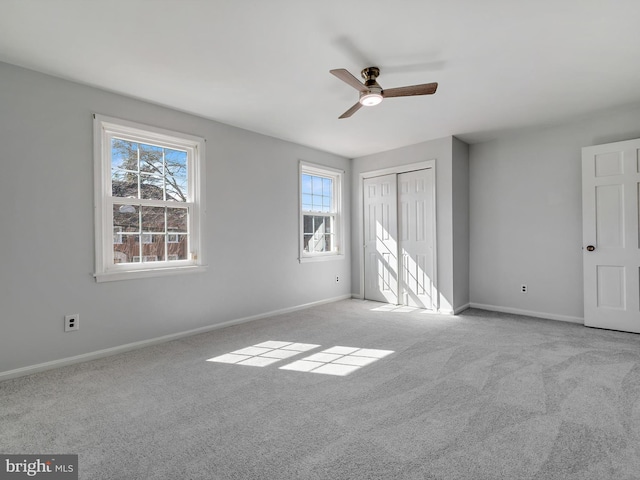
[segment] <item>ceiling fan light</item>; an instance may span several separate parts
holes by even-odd
[[[373,106],[377,105],[382,102],[383,98],[381,94],[376,92],[367,92],[360,96],[359,102],[364,106]]]

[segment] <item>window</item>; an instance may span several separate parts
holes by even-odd
[[[96,249],[96,280],[103,281],[196,271],[203,269],[200,233],[203,229],[202,219],[204,164],[204,139],[95,114],[94,127],[95,159]]]
[[[341,205],[342,171],[300,162],[300,261],[327,259],[334,258],[342,253],[341,224]]]

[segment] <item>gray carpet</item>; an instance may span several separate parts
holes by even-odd
[[[605,479],[640,479],[640,335],[590,329],[572,324],[472,310],[456,317],[380,311],[378,303],[349,300],[244,324],[106,358],[0,383],[0,453],[79,453],[80,479],[334,479]],[[395,352],[346,376],[284,370],[279,367],[334,345],[390,350]],[[207,362],[207,359],[270,340],[319,344],[321,348],[263,367]]]

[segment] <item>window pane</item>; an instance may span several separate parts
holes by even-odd
[[[121,139],[113,138],[111,145],[111,165],[112,173],[125,170],[136,172],[138,171],[138,143],[127,141]]]
[[[334,233],[333,230],[333,217],[325,217],[325,233]]]
[[[322,194],[325,196],[332,197],[332,180],[327,178],[323,178],[323,189]]]
[[[303,194],[302,197],[302,201],[303,207],[304,209],[304,205],[309,205],[309,207],[312,203],[312,195],[308,194]]]
[[[188,229],[187,224],[188,214],[188,210],[185,208],[173,208],[167,207],[167,232],[176,232],[187,233]]]
[[[118,228],[123,232],[139,232],[139,207],[131,205],[113,205],[113,223],[114,229]]]
[[[310,175],[304,174],[302,176],[302,182],[301,189],[303,194],[311,194],[312,192],[312,178]]]
[[[314,218],[314,233],[320,235],[318,234],[323,234],[325,230],[325,226],[324,222],[326,217],[321,216],[317,216],[315,217]]]
[[[324,236],[324,241],[325,243],[324,248],[325,246],[325,251],[332,251],[332,245],[333,235],[330,235],[328,234]]]
[[[123,242],[122,237],[122,231],[123,231],[122,227],[117,226],[113,228],[113,243],[116,244],[120,244]]]
[[[122,234],[122,243],[116,244],[113,245],[113,260],[114,264],[121,263],[132,263],[135,261],[139,261],[139,254],[140,250],[139,245],[139,235]],[[133,259],[137,256],[137,260]]]
[[[120,171],[118,172],[112,173],[112,196],[122,198],[139,198],[138,193],[138,174],[129,172]]]
[[[169,149],[165,149],[165,172],[167,200],[184,202],[187,201],[188,195],[187,168],[187,152]]]
[[[304,215],[303,220],[303,233],[308,234],[312,234],[313,232],[313,217],[308,215]]]
[[[163,148],[145,144],[139,144],[140,171],[150,173],[159,176],[164,176],[164,171]]]
[[[141,198],[143,199],[164,200],[163,196],[164,194],[164,186],[163,178],[159,177],[142,174],[140,178],[140,190]]]
[[[164,261],[165,243],[165,235],[160,235],[142,234],[143,241],[142,252],[142,262]]]
[[[308,235],[306,233],[303,238],[304,238],[303,245],[305,253],[306,252],[312,252],[312,235]]]
[[[142,228],[143,232],[160,232],[164,233],[166,231],[165,226],[165,207],[152,207],[142,206]]]
[[[321,252],[325,251],[325,240],[324,242],[325,235],[314,235],[312,239],[311,238],[312,248],[311,252],[312,251],[317,252]]]
[[[312,179],[312,191],[313,195],[322,195],[322,179],[321,177],[313,176]]]
[[[111,143],[111,165],[112,195],[116,197],[129,197],[138,198],[138,145],[137,143],[114,138]]]
[[[113,263],[115,264],[124,263],[128,263],[128,259],[127,255],[123,252],[114,249],[114,256]]]
[[[187,251],[188,245],[188,235],[176,235],[168,234],[167,255],[167,261],[180,260],[184,260],[188,259]]]

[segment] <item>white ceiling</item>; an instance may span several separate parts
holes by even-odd
[[[559,122],[591,112],[640,101],[640,0],[322,0],[0,0],[0,60],[178,109],[229,124],[348,157],[355,157],[454,134],[471,143],[492,138],[496,133],[513,128]],[[380,66],[379,84],[386,88],[438,81],[438,92],[432,96],[387,99],[377,107],[363,108],[349,119],[337,118],[357,101],[357,91],[328,73],[331,68],[346,68],[357,76],[365,66]]]

